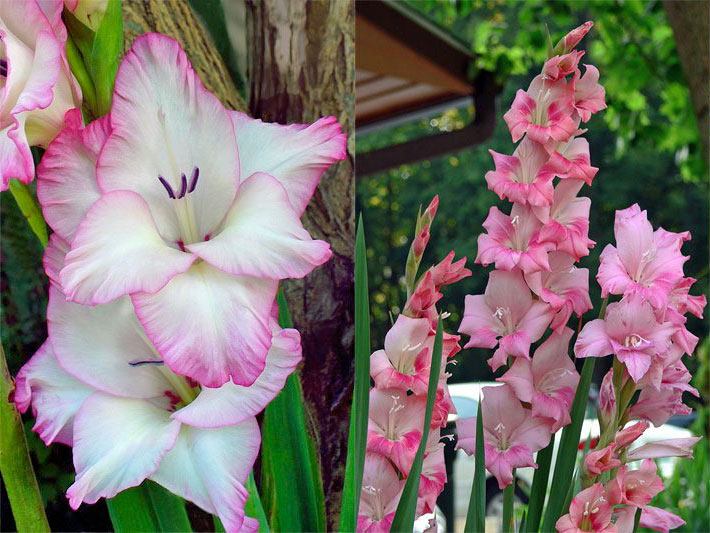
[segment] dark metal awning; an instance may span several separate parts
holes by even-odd
[[[356,1],[356,131],[360,134],[405,122],[448,108],[474,103],[475,119],[463,129],[431,136],[357,155],[356,174],[361,176],[402,164],[430,158],[483,142],[492,134],[495,117],[495,98],[496,90],[491,73],[481,71],[471,80],[470,73],[473,57],[465,45],[406,5],[386,0]]]

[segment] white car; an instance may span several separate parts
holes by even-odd
[[[474,457],[468,455],[462,450],[456,450],[453,468],[453,483],[454,531],[463,531],[473,480]],[[502,386],[497,382],[466,383],[449,384],[450,395],[458,413],[449,417],[449,423],[455,422],[459,418],[476,417],[478,400],[482,396],[481,389],[487,386]],[[487,529],[499,526],[502,513],[503,498],[497,482],[490,473],[486,470],[486,499]],[[685,438],[694,436],[689,430],[666,424],[658,428],[651,425],[632,446],[634,448],[649,442],[672,438]],[[581,432],[579,449],[583,450],[589,438],[593,447],[601,432],[595,410],[591,417],[585,418]],[[516,488],[516,503],[527,503],[529,490],[532,484],[534,469],[529,468],[517,469],[518,484]],[[657,461],[662,477],[667,478],[672,472],[677,458],[665,458]],[[550,472],[554,471],[554,459],[562,431],[555,433],[555,448]]]

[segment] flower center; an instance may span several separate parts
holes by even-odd
[[[498,450],[506,450],[509,444],[507,440],[506,427],[501,421],[493,428],[498,435]]]
[[[515,329],[515,325],[514,325],[511,312],[508,307],[497,307],[494,313],[493,312],[493,317],[498,319],[501,323],[504,329],[508,333],[513,333]]]
[[[372,497],[372,512],[371,516],[374,521],[381,521],[384,517],[384,508],[381,496],[382,490],[371,485],[363,486],[363,490]]]
[[[392,397],[393,401],[392,405],[389,410],[386,431],[386,438],[392,441],[397,439],[396,424],[394,415],[398,412],[404,409],[404,405],[399,402],[399,396],[393,395]]]
[[[414,345],[407,344],[402,350],[403,353],[400,356],[396,369],[400,373],[410,375],[414,374],[414,365],[413,367],[414,358],[410,352],[417,352],[422,345],[422,343],[420,342]]]
[[[636,349],[645,347],[644,345],[650,344],[650,341],[635,333],[632,333],[625,338],[624,343],[625,348],[632,348]]]
[[[181,238],[176,244],[184,251],[184,245],[193,243],[208,239],[209,235],[201,239],[198,232],[193,209],[192,204],[188,195],[194,191],[197,185],[200,172],[198,167],[194,167],[189,181],[185,173],[181,173],[180,181],[179,185],[174,188],[163,176],[159,175],[157,179],[166,191],[169,198],[174,201],[173,205],[180,230]]]
[[[654,245],[652,247],[644,251],[641,256],[635,277],[635,281],[642,283],[643,281],[643,273],[645,269],[646,265],[656,258],[657,250]]]

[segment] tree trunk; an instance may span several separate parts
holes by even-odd
[[[708,0],[687,1],[673,0],[664,0],[663,4],[667,18],[673,30],[677,49],[686,80],[689,86],[694,109],[700,130],[704,159],[710,168],[710,54],[710,34],[709,30],[710,4]]]
[[[293,320],[303,337],[304,363],[300,374],[314,434],[320,454],[329,528],[336,529],[343,480],[354,367],[354,240],[355,230],[354,207],[354,4],[348,0],[258,0],[248,3],[249,42],[251,47],[249,79],[251,90],[249,109],[252,115],[274,123],[311,122],[322,116],[335,115],[349,136],[349,157],[325,174],[303,218],[304,224],[314,237],[328,241],[334,252],[333,259],[303,279],[286,283],[286,295]]]

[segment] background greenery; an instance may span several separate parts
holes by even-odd
[[[690,257],[685,267],[686,274],[697,279],[693,294],[708,294],[708,173],[702,159],[699,132],[671,30],[660,2],[625,1],[567,2],[478,0],[454,3],[429,0],[408,3],[464,42],[477,56],[475,68],[493,70],[502,89],[498,101],[495,135],[483,144],[440,157],[360,178],[357,184],[357,201],[365,220],[373,322],[373,347],[381,346],[390,324],[390,312],[397,314],[404,303],[403,270],[418,209],[439,193],[440,205],[422,268],[438,262],[453,248],[459,256],[467,256],[472,276],[446,289],[441,307],[451,313],[447,328],[454,331],[460,323],[465,295],[483,293],[489,270],[473,263],[477,250],[476,241],[491,205],[509,206],[487,189],[483,175],[494,166],[488,149],[510,154],[514,146],[502,117],[518,88],[526,88],[545,60],[547,24],[554,43],[569,30],[589,19],[596,25],[580,45],[587,50],[582,62],[597,65],[606,90],[608,107],[587,123],[592,164],[600,169],[591,188],[585,187],[581,194],[592,198],[590,237],[598,243],[580,265],[590,269],[590,290],[596,311],[600,305],[600,289],[594,278],[601,249],[613,240],[614,212],[635,203],[647,210],[652,224],[673,231],[691,230],[693,238],[682,249]],[[710,531],[708,512],[710,471],[696,468],[697,460],[708,462],[707,437],[696,448],[696,462],[685,461],[657,500],[659,506],[680,514],[688,522],[685,531]],[[418,137],[459,129],[469,123],[476,110],[469,108],[449,110],[414,122],[357,137],[358,154]],[[708,436],[707,402],[710,396],[706,341],[704,350],[686,361],[703,399],[685,399],[700,414],[693,428],[695,433]],[[485,361],[491,355],[485,350],[469,349],[458,355],[451,382],[490,380],[494,377]],[[707,338],[709,321],[690,318],[687,327],[702,339]],[[598,361],[594,380],[599,382],[608,365]]]

